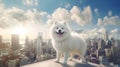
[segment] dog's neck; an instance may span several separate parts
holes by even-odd
[[[60,43],[65,41],[69,39],[71,36],[71,34],[62,40],[57,40],[57,42],[61,42]]]

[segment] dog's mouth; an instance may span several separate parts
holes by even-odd
[[[65,32],[57,32],[55,33],[59,36],[62,36]]]

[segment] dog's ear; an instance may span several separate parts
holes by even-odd
[[[63,21],[64,25],[67,25],[67,22],[64,21],[64,23]]]
[[[54,24],[57,24],[59,22],[55,21],[54,20]]]

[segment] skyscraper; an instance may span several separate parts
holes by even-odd
[[[30,43],[28,36],[26,36],[25,41],[25,50],[28,51],[29,51],[29,46],[30,48],[29,43],[30,45],[29,41]]]
[[[36,49],[37,61],[41,60],[40,59],[40,57],[43,53],[42,46],[43,39],[42,38],[42,32],[39,32],[35,42],[36,42]]]
[[[25,41],[25,45],[28,45],[29,44],[29,40],[28,36],[26,36]]]
[[[0,35],[0,45],[2,45],[2,35]]]
[[[104,33],[104,40],[107,41],[108,39],[108,32],[105,28]]]
[[[11,49],[14,50],[18,50],[16,49],[20,48],[19,41],[19,35],[17,34],[12,34],[11,39]]]

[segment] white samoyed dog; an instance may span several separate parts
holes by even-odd
[[[60,23],[56,22],[52,25],[50,32],[51,34],[53,48],[56,50],[57,56],[56,62],[59,62],[61,55],[61,54],[64,55],[64,62],[62,63],[66,64],[70,54],[70,60],[72,60],[72,58],[74,55],[73,54],[77,53],[79,56],[80,54],[80,56],[82,60],[83,63],[85,60],[84,56],[86,52],[87,48],[87,46],[84,40],[76,33],[71,32],[71,31],[67,23],[63,22]]]

